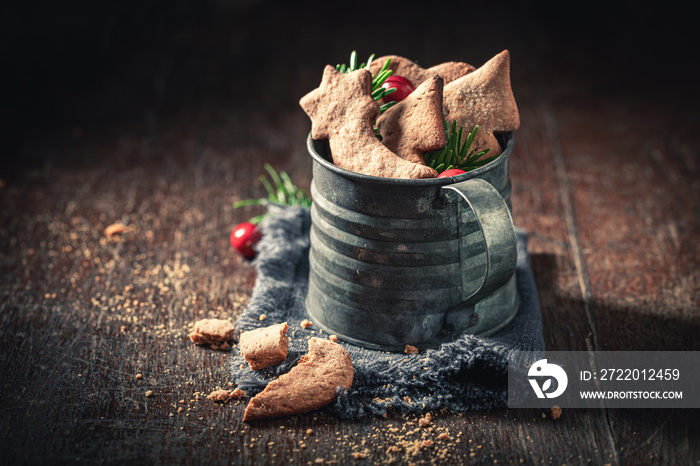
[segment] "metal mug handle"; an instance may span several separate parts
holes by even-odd
[[[474,213],[482,233],[486,258],[486,268],[483,280],[477,290],[462,299],[461,306],[473,305],[506,284],[515,272],[517,261],[517,242],[514,225],[510,211],[506,203],[498,191],[487,181],[475,178],[445,186],[441,189],[448,191],[448,199],[456,197],[458,201],[464,200]],[[467,252],[461,250],[464,242],[460,241],[460,257]],[[463,286],[465,285],[465,271],[462,272]]]

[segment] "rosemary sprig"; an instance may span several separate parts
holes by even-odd
[[[385,89],[381,86],[393,71],[389,69],[391,59],[389,57],[378,73],[373,75],[371,91],[371,96],[377,102],[385,96],[394,92],[396,88]],[[364,68],[369,70],[370,65],[373,60],[375,55],[371,54],[366,62],[358,63],[357,55],[356,51],[352,51],[350,57],[349,66],[345,64],[340,64],[336,65],[336,69],[342,73],[349,73]],[[380,114],[393,106],[397,102],[390,102],[385,104],[380,105]]]
[[[272,203],[283,205],[298,206],[307,207],[311,205],[312,201],[303,190],[294,185],[291,179],[287,173],[283,171],[277,173],[273,167],[267,162],[264,167],[269,174],[270,180],[262,175],[259,178],[269,196],[266,198],[250,199],[233,202],[233,208],[254,205],[265,205]],[[254,217],[250,221],[250,223],[257,223],[261,221],[265,214]]]
[[[494,156],[482,159],[483,156],[490,151],[490,147],[478,152],[471,148],[479,127],[478,125],[467,135],[466,140],[462,143],[464,129],[461,125],[457,130],[457,124],[454,120],[451,126],[445,120],[445,127],[447,134],[448,141],[446,145],[443,149],[425,154],[425,160],[426,164],[440,173],[449,169],[455,168],[467,171],[473,170],[482,166],[496,159],[499,156]]]

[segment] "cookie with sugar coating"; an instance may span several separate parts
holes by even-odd
[[[301,357],[297,365],[289,372],[270,382],[263,391],[251,399],[244,413],[243,422],[292,415],[315,410],[333,402],[337,398],[338,388],[343,387],[347,390],[351,387],[354,376],[354,370],[350,355],[340,344],[322,338],[310,338],[309,343],[309,350],[307,354]]]

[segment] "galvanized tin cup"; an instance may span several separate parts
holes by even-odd
[[[505,135],[501,143],[505,149],[498,159],[478,169],[455,177],[413,180],[380,178],[351,172],[332,164],[328,142],[315,141],[309,136],[307,146],[313,161],[309,289],[306,301],[307,312],[314,324],[346,341],[370,348],[401,351],[408,344],[421,348],[434,346],[467,333],[486,335],[501,329],[515,316],[519,305],[514,272],[517,258],[515,233],[510,210],[511,183],[508,174],[508,165],[514,142],[513,133]]]

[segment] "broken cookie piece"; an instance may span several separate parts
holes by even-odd
[[[343,387],[347,390],[351,386],[354,376],[354,371],[350,355],[342,346],[329,340],[318,338],[310,338],[309,343],[309,352],[301,358],[296,366],[292,368],[290,372],[269,383],[263,391],[251,399],[246,409],[243,420],[244,422],[303,413],[320,408],[334,401],[337,396],[338,388]]]
[[[288,339],[287,335],[288,327],[287,322],[279,324],[255,329],[250,331],[242,332],[239,339],[239,346],[241,354],[248,363],[252,370],[257,370],[281,363],[286,359],[288,351]]]
[[[196,344],[201,345],[210,345],[219,346],[233,339],[234,327],[230,321],[222,319],[204,319],[196,322],[193,330],[189,335],[190,340]]]

